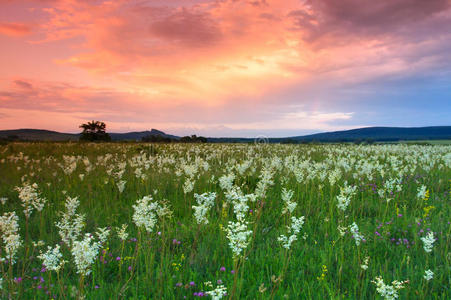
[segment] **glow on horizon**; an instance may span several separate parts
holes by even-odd
[[[286,136],[367,126],[410,126],[449,125],[451,63],[447,57],[451,40],[451,2],[447,0],[385,0],[381,1],[359,0],[304,0],[261,0],[165,1],[19,0],[0,0],[0,129],[35,128],[77,133],[79,124],[94,119],[106,122],[108,131],[119,132],[145,130],[155,128],[174,134],[198,134],[212,136]]]

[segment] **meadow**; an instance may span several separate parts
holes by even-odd
[[[451,267],[451,145],[372,145],[187,144],[87,143],[11,143],[0,147],[0,267],[1,299],[210,299],[450,299]]]

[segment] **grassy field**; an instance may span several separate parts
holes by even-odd
[[[368,146],[336,145],[148,144],[12,143],[0,146],[1,274],[0,298],[27,299],[193,299],[201,297],[223,299],[419,299],[450,299],[451,231],[451,145],[411,145],[393,144]]]

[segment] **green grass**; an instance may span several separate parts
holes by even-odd
[[[380,297],[372,280],[381,275],[387,285],[394,280],[410,280],[399,292],[400,299],[450,299],[450,237],[451,147],[446,145],[389,145],[367,146],[343,145],[260,145],[226,144],[184,145],[44,143],[12,143],[0,147],[0,197],[9,198],[0,208],[1,215],[14,210],[18,217],[23,244],[18,251],[15,264],[0,263],[2,283],[1,298],[32,299],[84,297],[88,299],[185,299],[199,298],[194,293],[212,290],[204,283],[210,280],[215,288],[219,279],[227,288],[229,298],[240,299],[373,299]],[[85,215],[85,226],[79,239],[86,233],[95,233],[99,227],[111,227],[111,233],[81,285],[70,247],[62,243],[55,223],[60,220],[67,196],[78,197],[80,204],[77,212]],[[245,194],[255,193],[263,169],[271,170],[273,182],[255,202],[250,202],[246,217],[252,237],[243,257],[234,258],[225,232],[228,222],[236,220],[232,203],[228,202],[217,179],[230,173],[236,174],[234,182]],[[160,203],[166,199],[173,216],[158,219],[153,232],[137,228],[133,221],[134,203],[148,194]],[[48,201],[41,213],[34,210],[28,222],[28,234],[22,206],[15,187],[24,182],[37,183],[41,196]],[[213,192],[217,194],[214,205],[207,213],[209,224],[198,226],[193,215],[194,193]],[[60,243],[63,256],[67,262],[59,273],[44,270],[38,253]],[[296,240],[287,252],[276,238],[286,233],[292,216],[305,216],[305,222]],[[358,188],[345,212],[337,208],[337,196],[346,182]],[[297,205],[291,216],[281,214],[284,204],[281,197],[283,187],[293,191]],[[366,240],[357,246],[349,231],[342,237],[337,226],[349,227],[355,221]],[[431,253],[425,253],[421,239],[429,229],[434,232],[437,240]],[[194,171],[194,190],[185,194],[183,187],[190,174],[182,168],[191,165]],[[377,192],[391,179],[402,180],[399,191],[387,187],[382,198]],[[114,229],[127,223],[129,238],[123,244]],[[418,187],[425,185],[430,193],[428,201],[417,197]],[[70,162],[69,156],[75,158],[76,167],[71,174],[63,172]],[[122,161],[127,163],[121,178],[114,174]],[[434,278],[427,282],[423,277],[426,269],[434,271]],[[120,180],[126,180],[125,189],[121,194],[116,184]],[[241,174],[237,166],[248,161],[249,167]],[[32,247],[32,241],[45,241],[44,247]],[[360,267],[368,255],[369,262],[367,271]],[[336,181],[331,183],[330,173],[339,171]],[[145,178],[137,178],[135,169],[140,169]],[[4,245],[1,241],[1,257],[5,257]],[[425,215],[427,206],[434,207]]]

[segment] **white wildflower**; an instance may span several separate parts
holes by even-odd
[[[292,227],[288,226],[288,230],[289,234],[291,231],[291,235],[288,237],[284,235],[282,235],[278,237],[278,241],[282,242],[282,246],[286,249],[289,250],[291,246],[292,243],[297,240],[297,236],[299,233],[304,223],[304,215],[299,218],[297,218],[293,216],[292,218],[291,216],[291,222],[292,220],[291,226]]]
[[[232,189],[233,183],[235,179],[235,175],[233,173],[229,173],[231,174],[221,176],[219,179],[219,185],[222,190],[228,190]]]
[[[45,245],[44,241],[40,240],[37,242],[32,241],[33,248],[34,247],[41,247]]]
[[[137,227],[144,227],[147,232],[152,232],[157,220],[156,210],[158,209],[158,204],[155,202],[151,202],[153,199],[151,195],[142,197],[144,198],[137,200],[137,204],[132,206],[134,209],[133,220]]]
[[[74,241],[71,251],[74,258],[74,261],[77,268],[77,273],[83,276],[89,275],[91,271],[90,268],[94,262],[98,254],[98,249],[99,251],[100,244],[94,241],[94,239],[90,233],[87,233],[84,239],[80,241]]]
[[[128,225],[126,224],[122,224],[121,228],[117,227],[116,228],[117,234],[119,238],[123,241],[124,241],[128,238],[128,234],[126,230],[127,230]]]
[[[392,285],[386,285],[383,280],[382,277],[378,276],[372,282],[376,285],[376,289],[379,294],[387,300],[393,300],[398,298],[398,290],[402,289],[407,282],[408,281],[403,281],[401,282],[396,280],[392,282]]]
[[[98,228],[98,232],[97,230],[96,234],[99,239],[99,242],[101,245],[105,243],[111,231],[109,228],[105,227],[103,228]]]
[[[432,279],[434,275],[434,273],[429,269],[425,271],[425,275],[423,277],[428,281]]]
[[[350,231],[352,234],[355,240],[356,245],[359,246],[361,241],[364,240],[364,236],[363,235],[359,233],[359,229],[356,223],[354,221],[352,225],[350,225]]]
[[[120,180],[120,181],[116,183],[117,186],[120,194],[121,193],[124,191],[126,182],[125,180]]]
[[[284,214],[288,212],[291,214],[293,212],[297,205],[297,203],[293,201],[290,200],[292,199],[294,192],[291,190],[286,190],[284,187],[282,190],[282,200],[284,203],[284,207],[282,211],[282,214]]]
[[[160,202],[157,208],[156,212],[159,218],[161,218],[165,217],[169,218],[172,216],[172,212],[170,209],[170,207],[167,200],[165,199],[161,201]],[[155,190],[154,194],[157,194],[157,190]]]
[[[435,242],[434,234],[431,230],[426,236],[421,238],[421,240],[423,243],[423,247],[426,252],[429,253],[432,251],[433,247],[433,243]]]
[[[194,195],[194,196],[198,205],[194,206],[193,204],[192,208],[194,209],[194,214],[197,224],[208,224],[208,220],[206,216],[209,210],[214,206],[216,195],[216,193],[212,192],[211,193],[195,194]]]
[[[344,226],[338,225],[337,229],[338,229],[340,236],[344,236],[346,233],[348,229],[348,228]]]
[[[4,213],[0,218],[0,230],[4,246],[6,257],[1,259],[1,260],[5,259],[10,261],[11,265],[15,263],[15,256],[19,248],[23,244],[19,232],[19,228],[18,221],[19,219],[15,212],[10,212],[8,213]]]
[[[425,198],[426,197],[427,187],[424,185],[423,185],[419,187],[417,191],[417,198],[421,200]]]
[[[53,271],[59,272],[59,271],[66,261],[60,259],[63,257],[60,251],[60,245],[57,244],[52,250],[52,247],[48,246],[48,250],[44,253],[41,252],[38,258],[42,260],[44,265],[48,270]]]
[[[208,292],[204,293],[212,297],[213,300],[217,300],[221,299],[227,295],[227,288],[223,285],[218,285],[215,290],[210,291],[206,291]]]
[[[22,206],[24,207],[24,213],[27,218],[29,218],[33,210],[33,208],[40,212],[43,208],[46,202],[46,198],[41,198],[38,191],[38,187],[37,183],[31,184],[24,183],[23,187],[18,187],[14,188],[19,192],[19,198],[22,202]]]
[[[360,267],[364,270],[367,270],[368,268],[369,261],[370,257],[368,256],[366,256],[363,263]]]
[[[244,249],[246,248],[250,241],[250,236],[253,232],[247,228],[248,223],[239,221],[235,222],[229,221],[227,229],[226,228],[227,237],[229,240],[229,245],[232,250],[233,254],[235,258],[240,256]]]
[[[8,199],[7,197],[0,197],[0,201],[2,205],[6,205],[5,204]]]
[[[260,198],[264,198],[266,194],[267,189],[274,184],[273,178],[274,174],[273,170],[269,168],[263,168],[260,175],[259,176],[260,180],[257,184],[255,191],[255,195]]]
[[[187,194],[193,191],[195,182],[195,180],[191,178],[187,178],[184,183],[183,188],[184,194]]]
[[[69,246],[79,237],[84,226],[84,215],[76,214],[76,211],[79,205],[78,197],[70,198],[72,197],[67,197],[65,205],[66,211],[62,213],[61,221],[60,221],[55,224],[58,229],[59,227],[59,234],[64,242]]]
[[[352,196],[354,196],[356,192],[357,187],[355,186],[349,186],[346,181],[343,186],[340,190],[340,194],[336,197],[338,202],[337,207],[342,210],[345,211],[349,204]]]

